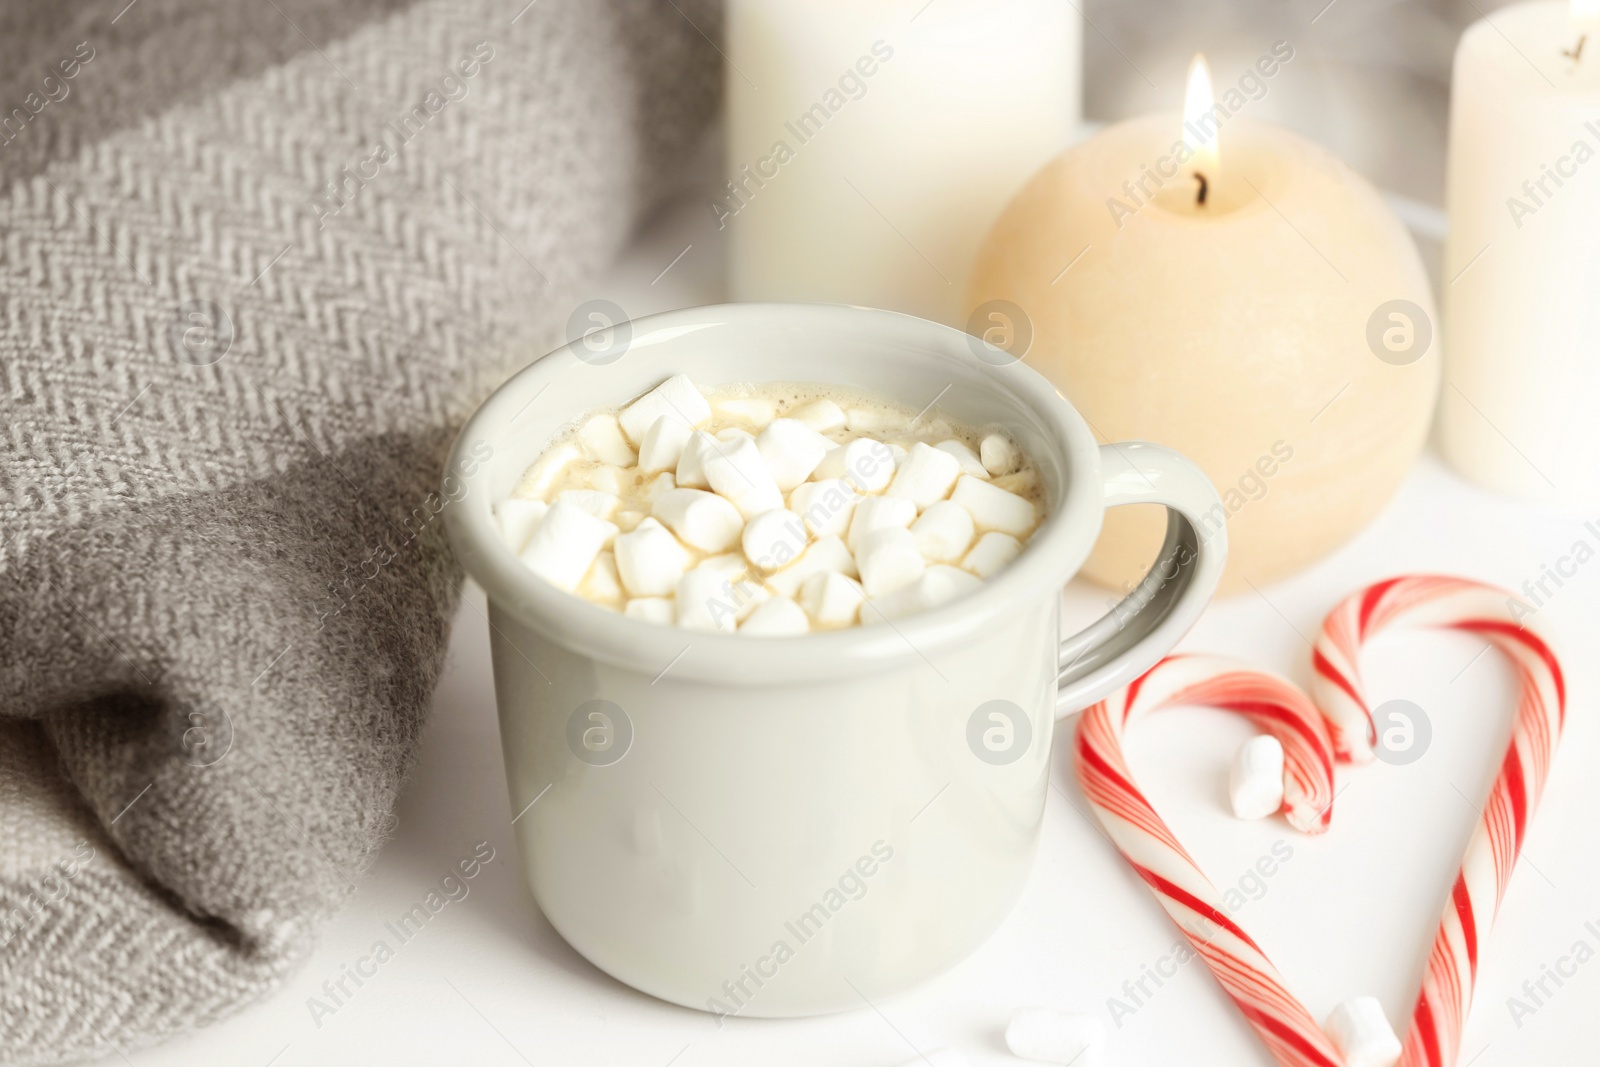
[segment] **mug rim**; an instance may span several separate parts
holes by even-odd
[[[672,679],[755,685],[824,681],[928,661],[931,654],[960,646],[1001,614],[1047,590],[1053,598],[1084,563],[1102,526],[1104,507],[1099,447],[1085,420],[1058,389],[1032,368],[991,345],[1000,362],[983,361],[1009,378],[993,392],[1011,408],[1020,399],[1046,430],[1064,481],[1052,508],[1019,555],[974,591],[928,611],[828,632],[774,637],[692,630],[626,617],[543,580],[524,565],[501,536],[488,486],[491,463],[471,464],[470,449],[492,440],[535,405],[539,394],[561,375],[594,370],[579,354],[581,338],[560,347],[513,374],[480,405],[459,431],[447,461],[444,477],[462,482],[443,511],[449,540],[466,573],[484,588],[492,609],[504,610],[556,643],[591,658],[642,670],[672,663]],[[807,331],[840,343],[878,337],[925,350],[932,358],[973,360],[973,344],[987,345],[961,330],[906,314],[841,304],[730,303],[673,310],[630,320],[629,351],[730,323],[777,332]],[[624,403],[633,397],[598,398],[589,411]],[[677,356],[693,379],[693,352]],[[770,381],[811,381],[803,372]]]

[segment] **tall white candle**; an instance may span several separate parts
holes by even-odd
[[[1499,492],[1585,508],[1600,507],[1600,17],[1600,3],[1541,0],[1495,11],[1466,31],[1456,55],[1453,82],[1448,198],[1450,226],[1445,273],[1445,378],[1440,407],[1440,443],[1447,458],[1466,475]]]
[[[883,307],[959,324],[970,266],[977,247],[1003,205],[1032,173],[1065,145],[1080,115],[1080,19],[1072,4],[1058,0],[730,0],[727,19],[728,181],[710,207],[730,238],[730,283],[734,299],[835,301]]]

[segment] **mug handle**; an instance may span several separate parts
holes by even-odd
[[[1148,442],[1122,442],[1099,447],[1106,508],[1138,503],[1160,503],[1169,509],[1166,536],[1155,565],[1135,589],[1095,623],[1060,644],[1056,714],[1058,719],[1089,706],[1142,675],[1170,651],[1199,617],[1218,586],[1227,556],[1226,512],[1209,478],[1181,454]]]

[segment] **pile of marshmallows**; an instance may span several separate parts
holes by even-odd
[[[529,568],[556,586],[634,618],[699,630],[782,636],[900,617],[937,606],[970,591],[1013,559],[1039,522],[1039,508],[1026,495],[1036,476],[1009,437],[990,433],[975,450],[953,436],[934,444],[915,439],[908,448],[866,434],[905,435],[912,420],[878,407],[842,409],[825,396],[809,400],[778,418],[774,401],[759,396],[708,400],[687,376],[677,374],[615,414],[594,414],[535,462],[512,497],[497,508],[503,534]],[[728,426],[712,435],[713,403],[718,416],[754,427]]]

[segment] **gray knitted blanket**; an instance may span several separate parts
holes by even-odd
[[[109,1055],[214,1021],[281,982],[375,854],[428,708],[459,586],[438,522],[442,455],[454,427],[494,382],[556,340],[584,282],[613,254],[715,107],[717,12],[691,0],[9,0],[0,7],[0,727],[0,1064],[36,1064]]]

